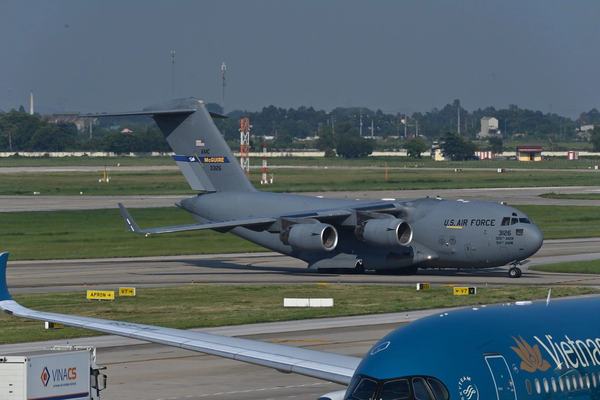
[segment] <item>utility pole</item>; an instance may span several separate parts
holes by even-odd
[[[222,87],[223,85],[222,92],[222,113],[224,116],[225,112],[225,88],[226,82],[225,78],[226,70],[226,66],[225,62],[223,62],[221,67],[222,73]]]
[[[458,135],[460,135],[461,131],[459,130],[461,129],[460,126],[461,125],[460,122],[460,105],[457,110],[458,117],[458,121],[457,128]]]
[[[407,136],[407,130],[408,120],[407,111],[405,107],[404,122],[404,137],[406,140]]]
[[[362,130],[363,126],[362,117],[362,107],[360,107],[360,122],[359,129],[361,138],[362,136]]]
[[[373,139],[374,135],[374,121],[372,118],[371,125],[371,136]]]
[[[175,96],[175,51],[171,51],[172,61],[172,97],[174,100]]]

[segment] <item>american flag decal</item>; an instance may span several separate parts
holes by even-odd
[[[196,147],[205,147],[205,143],[201,140],[196,140]]]

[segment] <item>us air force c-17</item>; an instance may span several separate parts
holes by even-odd
[[[124,322],[37,311],[22,306],[13,300],[7,288],[6,276],[7,252],[0,255],[0,310],[13,316],[56,323],[128,337],[205,353],[346,385],[348,389],[323,395],[318,400],[476,400],[598,399],[600,395],[600,326],[595,307],[600,307],[600,297],[536,303],[526,302],[486,307],[485,306],[445,312],[418,320],[395,330],[383,338],[362,358],[245,339]],[[0,399],[7,392],[13,388],[0,387]]]
[[[193,190],[200,191],[197,196],[176,202],[177,206],[191,213],[199,223],[150,229],[140,229],[124,206],[120,207],[128,229],[137,234],[154,234],[209,229],[230,233],[269,249],[308,262],[308,267],[323,272],[362,272],[366,269],[384,273],[416,273],[419,268],[457,268],[474,269],[511,265],[508,273],[511,278],[521,276],[520,263],[535,253],[541,247],[543,239],[540,231],[525,214],[513,208],[496,203],[460,201],[447,201],[437,198],[371,201],[330,199],[288,194],[263,193],[255,189],[239,165],[211,119],[223,116],[208,112],[202,101],[191,98],[175,100],[149,107],[140,112],[95,115],[109,116],[148,115],[154,119],[175,153],[174,159]]]

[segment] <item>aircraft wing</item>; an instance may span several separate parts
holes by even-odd
[[[269,225],[275,222],[277,219],[270,217],[261,217],[223,221],[191,224],[164,227],[148,229],[141,229],[137,224],[123,204],[118,203],[121,213],[127,227],[127,229],[134,233],[146,235],[165,233],[170,233],[210,229],[231,229],[239,226],[251,228],[260,225]]]
[[[24,307],[13,300],[7,288],[6,269],[8,252],[0,254],[0,310],[13,316],[57,323],[100,332],[133,338],[232,359],[275,369],[280,371],[299,374],[341,384],[347,385],[361,360],[360,358],[319,351],[232,337],[117,321],[37,311]]]
[[[278,221],[278,218],[291,219],[316,219],[320,221],[326,221],[340,219],[350,216],[353,212],[348,209],[329,209],[317,211],[301,212],[281,215],[277,217],[273,216],[256,217],[209,222],[144,229],[140,228],[122,203],[118,203],[122,217],[126,225],[128,231],[138,234],[144,235],[181,232],[210,229],[220,230],[218,229],[228,230],[237,227],[243,227],[255,230],[264,230]],[[352,208],[356,211],[387,212],[397,211],[397,206],[392,203],[379,203]]]

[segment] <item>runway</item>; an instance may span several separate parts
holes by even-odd
[[[84,260],[10,261],[7,273],[8,283],[14,293],[100,289],[113,289],[118,286],[133,285],[137,287],[148,287],[195,284],[314,284],[318,283],[343,284],[412,285],[425,282],[435,285],[464,284],[475,285],[559,285],[574,284],[600,287],[600,275],[560,274],[542,273],[528,270],[528,266],[568,261],[600,259],[600,238],[546,241],[541,250],[523,268],[523,277],[516,279],[507,277],[507,268],[497,268],[478,270],[420,270],[417,275],[409,276],[379,275],[371,271],[363,275],[322,274],[307,269],[304,262],[274,253],[202,255]]]
[[[541,194],[552,192],[557,193],[600,193],[600,186],[575,186],[571,187],[506,188],[464,189],[399,190],[373,191],[308,192],[300,194],[308,196],[321,196],[329,198],[370,200],[387,199],[393,198],[397,200],[439,196],[444,199],[451,200],[461,199],[471,201],[505,202],[509,205],[560,205],[583,206],[600,206],[600,200],[570,200],[541,198]],[[148,195],[124,196],[0,196],[0,212],[73,210],[118,208],[118,203],[123,203],[129,208],[169,207],[174,206],[176,201],[191,196],[183,195]]]

